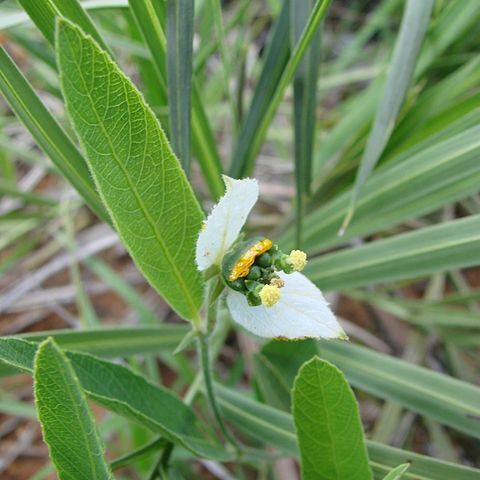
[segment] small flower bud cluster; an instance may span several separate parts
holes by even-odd
[[[269,250],[257,256],[248,271],[246,275],[232,281],[228,280],[231,270],[224,271],[224,277],[229,287],[244,294],[250,306],[257,306],[262,305],[270,307],[277,303],[281,297],[280,290],[284,285],[284,281],[280,278],[276,272],[281,271],[289,274],[303,269],[307,261],[305,252],[294,250],[288,255],[284,254],[277,245],[273,245]],[[249,255],[251,247],[245,251],[240,250],[244,247],[240,244],[238,247],[240,251],[233,251],[230,255],[236,255],[240,261]],[[235,267],[236,263],[228,263],[230,269]]]

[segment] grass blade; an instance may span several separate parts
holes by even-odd
[[[258,81],[250,107],[241,128],[234,150],[230,167],[230,175],[236,178],[242,177],[245,169],[245,165],[251,163],[250,157],[252,156],[251,149],[253,139],[262,119],[265,114],[289,57],[290,47],[289,33],[289,1],[284,1],[269,43],[260,77]]]
[[[76,24],[95,39],[104,50],[109,51],[108,47],[94,25],[88,14],[80,4],[78,0],[18,0],[31,19],[36,25],[51,45],[54,45],[55,33],[55,21],[56,17],[62,16],[69,19]]]
[[[460,119],[458,126],[461,132],[443,141],[427,141],[409,152],[405,152],[402,156],[394,159],[373,174],[364,185],[362,196],[358,201],[355,215],[345,235],[339,239],[337,232],[337,227],[348,207],[351,196],[351,189],[337,196],[330,202],[307,215],[304,224],[304,249],[313,253],[343,243],[360,236],[368,235],[379,230],[384,230],[407,220],[436,211],[440,207],[462,199],[477,191],[480,180],[480,163],[478,159],[480,152],[480,126],[464,129],[470,124],[480,122],[480,108],[478,112],[466,117],[467,123]],[[290,227],[279,239],[280,244],[293,248],[295,240],[294,228]],[[442,137],[448,136],[447,130],[443,130],[438,134]],[[448,129],[455,127],[451,125]]]
[[[254,438],[274,447],[284,453],[293,457],[298,457],[298,450],[293,419],[289,414],[260,403],[233,390],[217,384],[215,388],[219,398],[219,402],[226,417],[230,421],[240,430],[250,437]],[[371,466],[375,474],[385,475],[392,469],[403,463],[409,462],[411,466],[404,476],[404,479],[441,480],[478,480],[479,470],[458,465],[370,441],[366,441]]]
[[[83,352],[104,357],[125,357],[133,355],[142,355],[164,351],[173,351],[188,331],[188,325],[162,325],[158,327],[118,327],[77,331],[71,330],[55,330],[39,333],[28,333],[18,337],[33,342],[38,343],[49,337],[54,338],[55,342],[64,349]]]
[[[316,32],[295,73],[293,85],[294,93],[295,170],[296,186],[296,204],[297,208],[296,219],[296,248],[303,248],[302,239],[302,229],[305,210],[305,202],[310,194],[312,170],[312,160],[316,119],[316,108],[317,86],[320,62],[320,26]],[[298,41],[307,22],[314,4],[313,0],[293,0],[290,4],[290,30],[292,50]]]
[[[319,25],[325,14],[330,3],[330,0],[317,0],[311,14],[299,40],[289,59],[279,80],[271,99],[268,103],[248,147],[248,151],[242,156],[240,162],[234,158],[232,165],[232,175],[238,177],[252,174],[255,158],[259,151],[278,106],[282,100],[285,90],[292,79],[300,62],[302,59],[308,46],[312,40]]]
[[[199,205],[183,172],[166,139],[165,135],[153,113],[130,81],[92,39],[67,20],[59,20],[57,34],[57,49],[62,88],[69,115],[86,152],[90,168],[103,200],[111,215],[117,229],[131,255],[148,280],[175,310],[185,319],[199,321],[199,310],[203,300],[203,282],[194,260],[195,244],[203,218]]]
[[[81,154],[62,128],[44,105],[31,86],[4,49],[0,47],[0,90],[12,109],[22,122],[41,148],[49,157],[56,166],[81,195],[92,210],[102,219],[109,222],[109,218],[96,192],[86,164]]]
[[[104,455],[104,448],[95,426],[94,418],[90,410],[76,374],[68,360],[52,339],[48,339],[39,346],[35,359],[34,372],[35,400],[45,441],[49,448],[50,456],[55,466],[60,480],[65,480],[75,478],[94,478],[100,480],[104,479],[108,480],[113,478]]]
[[[462,219],[400,235],[358,247],[330,254],[311,260],[305,270],[307,276],[319,286],[326,290],[345,289],[375,283],[414,278],[440,271],[478,265],[480,264],[480,214]]]
[[[215,199],[223,195],[224,187],[221,177],[222,168],[214,137],[204,110],[195,81],[192,83],[192,140],[193,148],[199,162],[201,170],[212,197]],[[161,21],[165,18],[165,13],[162,9],[163,3],[150,0],[130,0],[129,5],[146,42],[149,48],[161,82],[159,86],[163,91],[167,92],[166,71],[166,61],[167,51],[166,40]]]
[[[167,0],[167,62],[170,127],[172,146],[184,169],[188,174],[190,162],[191,93],[193,51],[194,9],[194,0],[179,1],[175,0]]]
[[[334,364],[343,371],[352,385],[381,398],[389,399],[405,407],[472,436],[480,439],[480,422],[476,419],[480,418],[480,388],[465,382],[371,350],[366,348],[342,342],[320,342],[320,348],[321,356]]]
[[[395,122],[409,85],[415,66],[417,58],[429,21],[434,2],[430,0],[419,1],[415,0],[408,0],[402,20],[399,34],[397,38],[383,96],[377,110],[373,126],[369,136],[356,178],[349,209],[338,234],[343,235],[353,215],[359,195],[363,185],[378,161],[384,149],[393,130]]]

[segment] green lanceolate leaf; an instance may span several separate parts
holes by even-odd
[[[203,285],[194,261],[194,247],[203,217],[199,206],[177,159],[172,152],[164,133],[153,113],[145,103],[142,96],[108,56],[93,40],[68,21],[60,19],[57,28],[57,51],[63,92],[71,119],[86,153],[88,163],[101,196],[123,241],[133,258],[148,280],[177,312],[185,319],[198,319],[198,313],[202,300]]]
[[[191,102],[192,62],[193,52],[194,8],[194,0],[179,1],[175,0],[167,0],[167,60],[170,126],[172,145],[186,172],[189,171],[190,158]]]
[[[373,126],[367,142],[366,148],[361,161],[354,188],[350,207],[342,226],[341,231],[345,231],[352,217],[356,202],[365,181],[377,163],[392,132],[398,114],[409,85],[414,69],[419,51],[430,19],[430,15],[434,4],[433,0],[426,0],[419,2],[415,0],[409,0],[406,5],[401,27],[396,43],[382,99],[378,107]]]
[[[88,397],[113,412],[136,421],[152,431],[161,434],[174,443],[182,445],[198,456],[226,460],[230,455],[223,449],[213,444],[202,436],[194,412],[176,396],[168,390],[153,384],[125,367],[82,353],[67,352],[66,356],[70,361],[81,385]],[[17,338],[0,338],[0,360],[12,368],[29,373],[33,371],[34,356],[39,345]]]
[[[401,480],[402,477],[403,479],[404,474],[408,469],[410,467],[410,463],[406,463],[398,466],[386,475],[383,480]]]
[[[293,391],[292,411],[297,433],[301,459],[302,479],[307,480],[334,480],[338,479],[363,480],[371,479],[371,475],[361,422],[355,397],[343,375],[338,369],[329,363],[321,360],[317,357],[304,364],[301,368],[295,381]]]
[[[60,480],[96,479],[100,480],[113,478],[105,459],[103,446],[96,430],[93,416],[89,409],[87,402],[77,377],[69,361],[52,339],[48,339],[39,346],[35,359],[34,374],[35,399],[44,438],[49,448],[50,455],[57,471]]]

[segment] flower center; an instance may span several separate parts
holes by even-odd
[[[229,276],[229,281],[232,282],[240,278],[246,277],[250,273],[250,268],[253,264],[258,256],[262,254],[271,249],[273,245],[272,241],[266,238],[259,241],[252,246],[244,253],[242,257],[238,259],[231,272]]]
[[[277,273],[279,270],[289,274],[303,269],[307,261],[305,253],[299,250],[294,250],[288,255],[284,254],[269,238],[259,237],[235,244],[225,256],[222,263],[222,274],[225,281],[228,286],[246,296],[247,301],[250,306],[257,306],[262,305],[270,307],[277,303],[280,298],[280,289],[284,286],[284,282]]]

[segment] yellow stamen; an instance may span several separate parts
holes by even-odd
[[[256,258],[270,249],[273,245],[271,239],[263,239],[251,247],[238,261],[233,268],[229,276],[229,281],[232,282],[240,278],[247,276]]]
[[[271,307],[279,301],[280,297],[280,290],[278,287],[271,285],[265,285],[259,293],[260,298],[263,305],[267,307]]]
[[[303,270],[307,262],[307,257],[306,253],[300,250],[292,250],[288,258],[295,271],[299,271]]]

